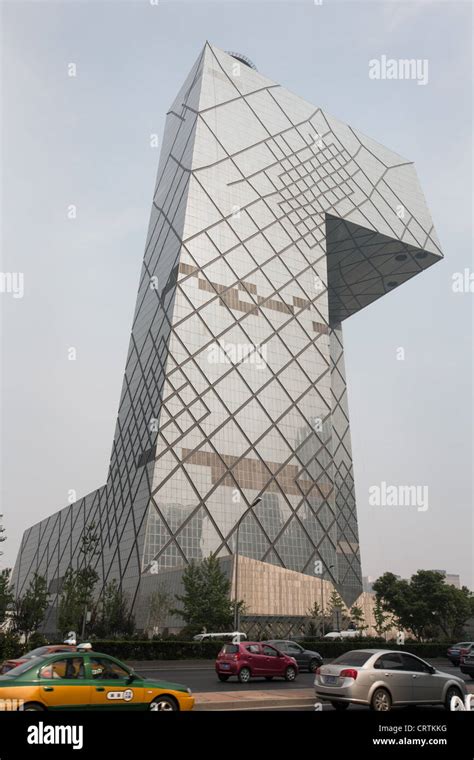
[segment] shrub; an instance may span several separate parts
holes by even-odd
[[[432,658],[446,657],[446,650],[448,645],[444,642],[429,642],[423,643],[408,641],[403,645],[397,645],[395,641],[386,641],[382,639],[372,638],[360,638],[349,641],[325,641],[305,640],[298,642],[304,647],[318,651],[325,659],[332,659],[348,651],[355,649],[378,648],[382,649],[401,650],[414,654],[422,658],[434,659]]]
[[[95,640],[91,642],[94,650],[126,660],[169,660],[192,659],[215,659],[224,642],[210,641],[204,642],[174,641],[170,640],[160,641],[155,640],[135,641]]]
[[[20,639],[18,635],[11,632],[2,632],[0,635],[0,662],[6,659],[15,658],[19,656],[24,651],[23,646],[20,642]]]
[[[49,643],[49,639],[40,633],[36,631],[32,634],[31,633],[28,643],[28,650],[32,650],[38,647],[43,646]],[[55,639],[53,639],[52,643],[57,643]]]
[[[202,642],[171,640],[153,640],[131,640],[127,641],[111,640],[95,640],[91,642],[94,650],[108,654],[123,660],[170,660],[193,659],[215,659],[224,642],[215,640]],[[326,659],[332,659],[352,649],[378,648],[393,649],[400,649],[417,655],[423,658],[431,658],[446,657],[446,643],[408,643],[401,647],[392,642],[366,638],[349,641],[327,641],[303,640],[299,643],[306,648],[316,650]]]
[[[143,640],[136,637],[128,640],[115,640],[91,639],[94,651],[112,655],[122,660],[174,660],[193,659],[214,660],[225,642],[216,640],[203,642],[183,641],[176,639],[159,639]],[[325,641],[313,639],[304,639],[299,642],[302,646],[319,652],[325,660],[335,658],[344,653],[353,649],[377,648],[390,649],[401,649],[427,659],[446,657],[447,644],[443,642],[432,642],[426,643],[406,642],[404,646],[398,646],[395,642],[369,638],[346,641]],[[20,656],[25,650],[25,646],[14,633],[0,633],[0,662],[7,658]],[[47,643],[46,639],[38,634],[34,634],[34,638],[28,648],[33,648]],[[52,642],[57,643],[55,638]]]

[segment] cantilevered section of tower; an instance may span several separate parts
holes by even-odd
[[[107,482],[102,488],[25,531],[13,579],[21,591],[35,570],[45,575],[56,593],[67,568],[81,562],[80,539],[86,524],[95,523],[102,546],[97,562],[102,584],[116,577],[139,612],[145,596],[160,579],[175,577],[188,563],[215,553],[227,563],[234,553],[239,522],[239,553],[279,579],[310,576],[320,569],[349,605],[361,594],[361,573],[341,323],[443,257],[413,164],[260,74],[244,56],[225,53],[207,43],[168,112]],[[285,614],[285,594],[261,602]],[[374,318],[385,319],[382,305],[373,307]]]

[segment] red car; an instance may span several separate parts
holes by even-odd
[[[32,659],[50,654],[73,651],[77,651],[77,646],[64,644],[60,644],[58,645],[47,645],[39,647],[25,654],[21,657],[16,659],[9,659],[3,662],[2,666],[0,668],[0,675],[4,674],[16,667]]]
[[[232,676],[236,676],[241,683],[247,683],[252,677],[263,677],[269,680],[275,677],[281,677],[288,681],[294,681],[298,673],[298,667],[295,659],[287,655],[270,645],[263,643],[246,641],[241,643],[228,643],[224,645],[218,655],[215,666],[217,675],[220,681],[226,681]]]
[[[464,646],[459,649],[459,665],[462,665],[464,662],[466,657],[472,653],[473,644],[469,644],[465,646]]]

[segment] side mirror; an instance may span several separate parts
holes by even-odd
[[[436,673],[436,668],[435,668],[431,666],[430,667],[429,673],[433,675],[434,674]]]
[[[127,679],[127,684],[131,684],[132,683],[137,679],[137,675],[134,673],[130,673]]]

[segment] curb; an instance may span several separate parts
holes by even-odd
[[[294,689],[292,693],[276,691],[267,694],[255,691],[221,692],[198,692],[194,694],[196,700],[194,711],[215,711],[242,710],[263,709],[273,707],[293,707],[298,706],[305,707],[312,706],[315,701],[313,689]]]
[[[302,700],[250,700],[244,704],[240,704],[236,706],[236,702],[202,703],[196,703],[193,712],[202,711],[242,711],[263,710],[275,707],[284,708],[304,708],[313,706],[315,701],[314,696],[312,699]]]

